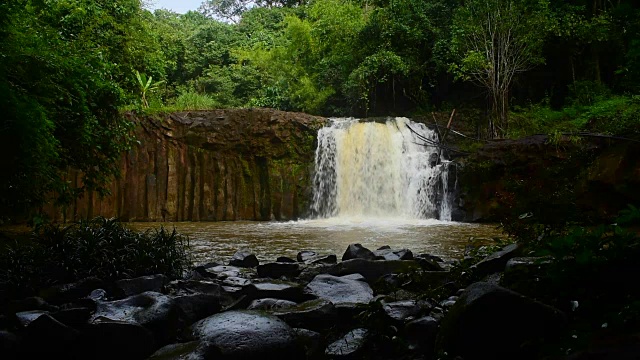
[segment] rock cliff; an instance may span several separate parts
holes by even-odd
[[[131,116],[137,125],[135,133],[139,144],[122,156],[121,176],[110,185],[111,194],[103,198],[91,192],[66,208],[47,208],[47,212],[56,220],[69,220],[89,216],[119,217],[123,221],[217,221],[244,220],[290,220],[302,216],[308,207],[317,131],[326,123],[326,119],[305,114],[285,112],[267,109],[231,109],[225,110],[182,112],[159,116]],[[77,174],[69,173],[70,185],[81,186]]]

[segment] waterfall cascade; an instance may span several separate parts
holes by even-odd
[[[438,159],[439,149],[434,145],[439,141],[436,132],[429,129],[423,124],[413,122],[406,118],[388,119],[385,123],[360,121],[352,118],[331,118],[331,125],[320,130],[318,136],[318,146],[316,152],[312,212],[316,217],[368,217],[434,218],[442,220],[451,220],[451,190],[449,186],[449,163],[442,154]]]

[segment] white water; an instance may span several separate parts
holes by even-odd
[[[422,124],[412,122],[406,118],[388,119],[386,123],[362,122],[356,119],[332,119],[331,125],[320,130],[318,136],[318,147],[316,151],[312,213],[319,218],[332,218],[336,223],[345,222],[384,222],[393,219],[404,221],[415,219],[436,219],[450,221],[452,209],[448,183],[448,162],[442,155],[438,161],[439,148],[433,145],[438,142],[437,134]]]

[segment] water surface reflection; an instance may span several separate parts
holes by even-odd
[[[287,222],[188,222],[164,223],[165,228],[175,226],[179,232],[189,235],[192,251],[197,264],[230,257],[237,249],[247,249],[255,253],[262,262],[275,260],[279,256],[295,257],[300,250],[310,250],[322,253],[336,253],[339,258],[350,243],[360,243],[373,250],[385,245],[395,248],[407,248],[416,253],[428,253],[446,258],[460,258],[470,238],[482,238],[505,237],[494,225],[458,223],[433,220],[414,220],[387,218],[347,219],[333,218]],[[129,223],[131,227],[140,230],[159,226],[159,223]]]

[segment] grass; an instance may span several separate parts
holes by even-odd
[[[36,293],[39,289],[58,284],[73,282],[87,277],[94,276],[107,281],[161,273],[173,278],[180,277],[192,265],[188,253],[189,239],[174,230],[170,231],[162,227],[139,233],[127,228],[117,220],[99,217],[91,220],[85,220],[65,226],[57,225],[46,225],[36,228],[28,241],[23,240],[6,243],[0,255],[0,295],[6,298],[13,298],[27,296]]]

